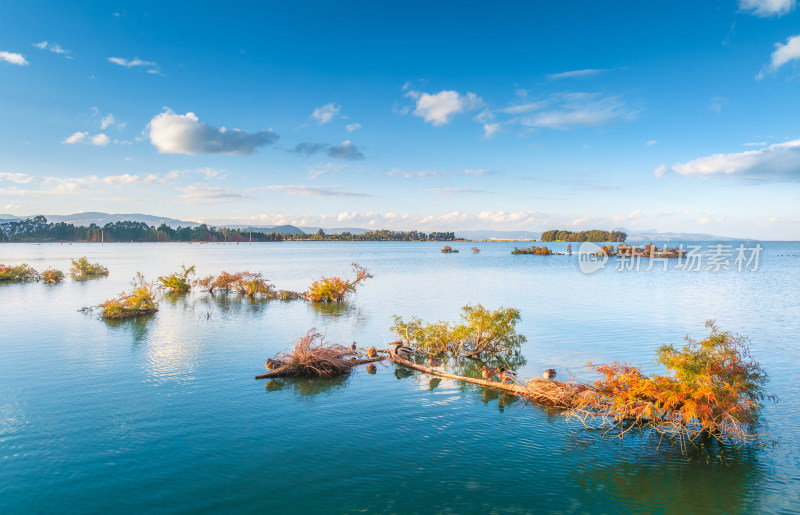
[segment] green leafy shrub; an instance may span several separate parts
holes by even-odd
[[[409,345],[435,353],[448,352],[455,356],[469,357],[485,353],[493,355],[504,353],[518,353],[521,346],[526,340],[525,336],[516,332],[516,326],[520,319],[519,310],[501,307],[492,312],[479,304],[475,306],[469,305],[462,307],[461,322],[453,324],[446,322],[425,323],[413,316],[407,323],[399,316],[395,315],[392,331]]]
[[[181,271],[165,276],[159,277],[158,280],[162,286],[172,292],[179,293],[189,292],[191,285],[188,279],[188,276],[195,273],[195,265],[188,268],[183,265]]]
[[[374,277],[365,268],[355,263],[351,263],[356,276],[353,280],[349,280],[339,277],[324,277],[314,282],[305,295],[306,299],[312,302],[341,302],[345,300],[347,296],[355,292],[358,284],[367,279]]]
[[[147,282],[141,273],[137,273],[131,284],[132,288],[131,293],[123,292],[116,298],[107,301],[101,304],[102,310],[102,318],[108,320],[119,320],[152,314],[158,311],[158,304],[155,295],[155,289],[153,284]]]
[[[104,277],[109,275],[109,270],[98,263],[91,264],[86,257],[82,257],[76,260],[72,260],[72,267],[70,273],[71,277],[75,280],[81,281]]]
[[[7,266],[0,264],[0,282],[23,282],[36,281],[40,279],[39,273],[33,268],[26,264],[23,264],[15,266]]]

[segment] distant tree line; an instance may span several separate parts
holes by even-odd
[[[542,233],[540,241],[547,242],[554,242],[558,241],[569,242],[622,242],[626,240],[627,236],[626,232],[618,231],[590,230],[588,231],[574,232],[563,230],[550,230]]]
[[[158,227],[150,226],[143,222],[124,221],[108,223],[101,227],[93,223],[88,226],[76,226],[65,222],[49,223],[44,216],[38,216],[22,221],[13,221],[0,225],[0,242],[52,242],[57,241],[80,242],[189,242],[243,242],[252,241],[259,242],[305,240],[342,241],[449,241],[456,240],[453,232],[435,232],[428,234],[415,231],[401,232],[382,230],[356,235],[348,232],[328,235],[321,230],[314,234],[285,234],[263,231],[255,231],[227,228],[217,228],[204,224],[194,227],[183,227],[173,228],[163,224]]]

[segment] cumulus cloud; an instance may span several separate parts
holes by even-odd
[[[263,190],[278,191],[282,191],[290,195],[297,195],[305,197],[368,197],[373,195],[364,193],[354,192],[342,190],[340,187],[327,187],[311,185],[274,185],[262,187]]]
[[[483,105],[482,99],[473,93],[467,92],[464,96],[453,90],[443,90],[435,94],[423,93],[413,90],[408,90],[404,95],[415,100],[415,108],[412,114],[421,118],[435,126],[440,126],[449,123],[455,115],[479,108]]]
[[[330,147],[329,145],[322,143],[306,142],[302,142],[295,145],[291,152],[302,155],[309,156],[325,150]]]
[[[16,173],[0,172],[0,181],[11,182],[21,184],[25,184],[33,182],[37,180],[36,176],[31,176],[26,174]]]
[[[15,211],[23,208],[22,207],[22,206],[16,204],[10,203],[12,204],[6,204],[4,208],[5,209],[11,211]]]
[[[740,10],[759,17],[769,17],[774,16],[778,17],[786,14],[790,12],[795,8],[796,0],[739,0],[739,6]]]
[[[354,131],[362,128],[361,124],[357,123],[353,123],[352,124],[348,124],[345,128],[347,132],[354,132]]]
[[[765,72],[774,72],[789,62],[800,60],[800,35],[796,35],[788,38],[785,44],[778,43],[774,44],[776,48],[771,55],[770,63],[755,77],[759,80],[763,79]]]
[[[26,59],[23,54],[15,53],[4,51],[0,51],[0,60],[11,64],[23,66],[27,66],[30,64]]]
[[[341,107],[334,103],[329,103],[315,109],[312,113],[311,118],[319,125],[324,125],[334,120],[339,114]]]
[[[353,144],[348,139],[337,145],[328,149],[328,156],[332,158],[351,160],[360,160],[364,159],[364,154]]]
[[[568,71],[559,73],[550,74],[546,75],[548,80],[556,80],[572,78],[584,78],[598,75],[604,72],[612,71],[613,67],[609,69],[584,69]]]
[[[59,44],[55,43],[50,43],[47,41],[43,41],[32,45],[35,47],[44,50],[48,50],[54,53],[64,55],[65,57],[70,58],[71,51],[62,48]]]
[[[800,139],[772,145],[760,149],[736,153],[722,154],[715,154],[672,166],[662,165],[655,169],[654,176],[660,177],[669,172],[685,176],[713,177],[718,176],[733,177],[768,182],[795,182],[800,181]]]
[[[254,133],[238,129],[217,128],[200,121],[192,111],[181,116],[168,109],[153,117],[148,125],[150,141],[158,149],[159,153],[188,154],[213,154],[246,155],[251,154],[259,147],[273,143],[280,137],[272,129],[264,130]]]
[[[62,143],[67,144],[90,144],[96,146],[107,146],[111,140],[106,134],[100,133],[91,136],[88,132],[76,132],[63,140]]]

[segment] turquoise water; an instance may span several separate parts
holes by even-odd
[[[0,263],[69,269],[69,259],[86,255],[111,269],[109,278],[82,283],[2,285],[0,293],[0,513],[141,511],[174,512],[500,513],[667,512],[796,512],[800,494],[800,394],[795,369],[800,353],[800,243],[764,243],[758,272],[617,272],[611,266],[590,276],[580,273],[575,256],[510,256],[511,243],[481,243],[479,255],[468,251],[474,243],[455,243],[460,254],[440,254],[441,244],[294,242],[245,245],[153,244],[0,244]],[[778,442],[769,447],[683,454],[675,446],[635,437],[612,441],[564,420],[557,412],[524,404],[510,397],[381,364],[373,375],[363,368],[344,379],[254,381],[253,376],[264,371],[264,361],[314,326],[332,341],[379,347],[391,339],[392,314],[453,321],[464,303],[518,307],[522,315],[519,330],[528,337],[520,376],[532,377],[553,366],[562,377],[592,380],[586,362],[630,361],[656,372],[652,351],[662,343],[679,343],[684,335],[704,337],[703,321],[713,317],[722,328],[751,336],[754,354],[770,375],[769,390],[781,399],[766,408],[769,435]],[[354,260],[375,274],[347,305],[322,307],[300,302],[219,300],[202,293],[162,300],[160,312],[150,318],[111,324],[77,308],[98,304],[124,290],[137,270],[152,279],[193,263],[200,276],[244,269],[261,272],[281,289],[303,290],[320,275],[348,275]]]

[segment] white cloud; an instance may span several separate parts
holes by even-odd
[[[416,100],[415,108],[412,114],[422,118],[427,122],[431,123],[435,126],[440,126],[449,123],[456,114],[476,109],[483,105],[482,99],[473,93],[469,92],[464,95],[460,95],[457,91],[449,90],[443,90],[436,94],[422,93],[410,90],[405,93],[405,96]]]
[[[107,60],[112,63],[121,66],[129,68],[147,68],[146,73],[151,74],[162,75],[156,62],[143,60],[136,57],[132,59],[128,59],[117,57],[109,57]]]
[[[641,209],[636,209],[638,210],[633,211],[626,215],[613,216],[613,223],[618,224],[624,222],[629,222],[644,217],[643,213],[642,213]]]
[[[761,17],[780,16],[784,15],[790,12],[795,8],[796,0],[739,0],[739,8],[743,11],[748,12],[753,15]]]
[[[800,60],[800,35],[796,35],[788,38],[785,44],[775,43],[776,48],[771,55],[770,63],[766,67],[766,71],[771,72],[775,72],[781,67],[790,62]],[[765,73],[763,69],[755,78],[761,80]]]
[[[200,123],[198,118],[192,111],[181,116],[168,109],[153,117],[148,125],[150,141],[158,149],[159,153],[190,154],[213,154],[248,155],[252,153],[259,147],[275,142],[280,137],[270,129],[254,133],[237,129],[216,128],[205,123]]]
[[[649,140],[646,144],[647,147],[654,145],[658,143],[658,141],[656,140]]]
[[[17,210],[22,209],[22,206],[15,204],[11,203],[13,204],[9,204],[5,205],[4,209],[11,211],[12,210],[16,211]]]
[[[16,183],[21,184],[25,184],[33,182],[37,180],[37,177],[28,175],[27,174],[17,173],[0,172],[0,181],[4,181]]]
[[[203,184],[196,184],[183,187],[176,189],[182,193],[179,199],[179,203],[194,205],[216,204],[223,203],[230,203],[248,198],[243,194],[234,190],[220,187],[214,187]]]
[[[373,195],[364,193],[345,191],[338,187],[327,187],[311,185],[274,185],[260,188],[260,189],[272,191],[282,191],[290,195],[297,195],[305,197],[368,197]]]
[[[17,53],[13,53],[5,51],[0,51],[0,61],[4,61],[13,64],[23,66],[29,65],[29,62],[25,59],[24,55]]]
[[[577,226],[582,225],[586,223],[591,220],[592,220],[592,218],[588,216],[584,216],[573,220],[571,223],[572,226]]]
[[[341,107],[334,103],[329,103],[314,109],[311,116],[316,122],[319,125],[324,125],[334,120],[339,114]]]
[[[741,144],[744,146],[753,147],[759,147],[766,146],[768,142],[764,141],[762,142],[749,142]]]
[[[110,141],[109,137],[103,133],[99,133],[91,137],[91,144],[95,146],[107,146]]]
[[[421,171],[413,172],[400,169],[394,169],[384,173],[388,176],[401,176],[407,179],[415,178],[426,179],[431,179],[443,177],[449,174],[437,171]]]
[[[566,129],[577,127],[594,127],[608,124],[617,120],[628,121],[635,119],[638,115],[638,111],[629,107],[620,97],[604,97],[595,93],[562,93],[553,96],[549,103],[548,109],[519,119],[520,123],[525,126],[541,128]]]
[[[484,133],[484,139],[491,139],[496,133],[500,132],[501,128],[501,124],[497,123],[492,123],[483,125]]]
[[[352,124],[348,124],[345,128],[347,132],[352,132],[354,131],[362,128],[361,124],[357,123],[353,123]]]
[[[114,124],[115,120],[113,114],[109,113],[101,120],[101,129],[105,129],[111,125]]]
[[[568,78],[583,78],[588,77],[595,76],[604,72],[611,71],[614,69],[612,68],[610,69],[585,69],[569,71],[547,75],[547,80],[556,80]]]
[[[684,163],[671,166],[661,165],[654,172],[655,177],[660,177],[669,171],[685,176],[698,176],[703,177],[724,176],[774,182],[789,181],[793,182],[800,181],[800,139],[787,142],[771,145],[761,149],[729,154],[715,154],[703,157]]]
[[[364,159],[364,154],[354,145],[348,139],[338,145],[331,147],[328,151],[328,157],[351,160],[360,160]]]
[[[425,190],[425,191],[438,194],[444,196],[458,196],[466,194],[482,194],[487,192],[482,190],[472,189],[456,187],[445,187],[443,188],[433,188]]]
[[[465,169],[463,173],[466,175],[478,177],[499,176],[500,172],[494,170],[488,169]]]
[[[710,102],[709,109],[717,113],[721,113],[723,107],[729,105],[729,99],[725,97],[717,96],[719,97],[713,97]]]
[[[62,143],[67,144],[90,144],[96,146],[107,146],[111,140],[107,135],[100,133],[92,136],[87,132],[76,132],[66,138]]]
[[[55,43],[50,43],[47,41],[43,41],[32,45],[35,47],[44,50],[48,50],[54,53],[63,55],[68,58],[70,58],[71,51],[62,48],[59,44]]]

